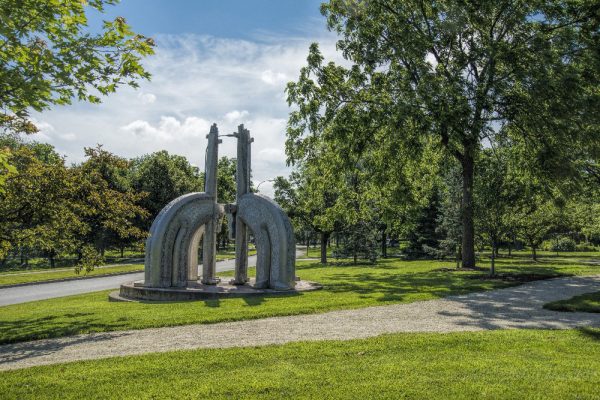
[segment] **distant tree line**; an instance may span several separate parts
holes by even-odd
[[[0,139],[0,147],[7,149],[8,161],[15,168],[3,176],[4,183],[0,192],[0,264],[5,265],[10,258],[26,268],[31,257],[46,257],[51,268],[55,266],[56,258],[73,256],[80,268],[91,268],[101,262],[107,250],[119,251],[122,257],[125,248],[135,248],[141,253],[151,223],[162,208],[169,202],[182,194],[203,190],[203,174],[184,157],[161,151],[129,160],[113,154],[100,146],[85,149],[85,162],[68,166],[51,145],[34,142],[26,142],[13,135],[2,135]],[[219,202],[232,202],[235,195],[235,160],[224,157],[219,160]],[[227,245],[226,223],[219,236],[219,245]]]

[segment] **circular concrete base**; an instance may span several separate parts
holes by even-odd
[[[143,286],[143,281],[131,282],[121,285],[120,290],[109,294],[109,301],[174,301],[195,300],[218,299],[225,298],[246,297],[270,294],[280,295],[283,294],[293,294],[308,291],[322,289],[322,286],[317,283],[313,282],[298,280],[294,289],[289,290],[257,289],[253,287],[254,279],[252,279],[246,285],[234,285],[227,282],[222,282],[215,285],[205,285],[198,282],[192,283],[185,288],[151,288]]]

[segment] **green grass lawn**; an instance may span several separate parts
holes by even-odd
[[[556,311],[579,312],[589,312],[600,313],[600,292],[593,293],[589,293],[573,297],[569,299],[548,303],[544,305],[544,308]]]
[[[485,273],[477,271],[464,271],[440,270],[441,267],[450,267],[452,263],[437,261],[404,261],[397,259],[379,260],[377,265],[323,265],[313,262],[300,262],[296,272],[302,279],[319,282],[325,286],[323,290],[292,295],[273,295],[233,299],[164,303],[138,302],[116,303],[106,301],[109,291],[99,292],[0,307],[0,343],[22,341],[92,332],[122,330],[201,323],[211,323],[285,315],[305,314],[396,303],[404,303],[509,286],[515,284],[497,279],[487,279]],[[525,273],[550,274],[600,274],[600,266],[582,265],[571,263],[541,263],[520,267]],[[510,263],[503,268],[512,271],[520,271],[516,263]]]
[[[82,271],[80,274],[76,274],[73,269],[37,271],[30,273],[16,272],[0,274],[0,288],[3,286],[10,285],[48,281],[58,280],[68,278],[82,278],[92,276],[99,276],[130,272],[143,271],[145,265],[141,264],[125,264],[123,265],[107,266],[95,269],[86,273]]]
[[[598,399],[600,382],[600,329],[586,329],[575,331],[513,330],[440,334],[397,334],[359,340],[290,343],[286,345],[249,348],[182,351],[45,366],[0,373],[0,391],[3,399],[37,399],[124,398],[131,399],[186,398],[236,399],[240,398],[283,399],[293,398],[320,399],[526,399]]]

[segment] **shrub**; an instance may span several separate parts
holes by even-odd
[[[552,244],[552,251],[561,252],[572,252],[576,250],[576,245],[575,241],[570,238],[566,237],[562,237]]]
[[[585,252],[589,252],[598,251],[596,247],[595,247],[591,244],[580,244],[576,246],[576,250],[578,251]]]

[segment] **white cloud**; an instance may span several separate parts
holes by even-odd
[[[138,98],[139,98],[141,103],[144,104],[151,104],[155,102],[156,101],[156,97],[154,94],[150,93],[145,93],[141,92],[138,94]]]
[[[265,36],[255,41],[192,35],[163,35],[155,38],[158,44],[156,55],[145,60],[145,66],[152,75],[152,82],[141,82],[141,89],[122,88],[96,105],[77,103],[67,107],[60,107],[36,116],[47,124],[41,135],[36,135],[34,140],[47,141],[56,146],[58,152],[67,155],[69,162],[80,162],[83,158],[83,147],[93,147],[99,142],[109,151],[125,157],[134,157],[161,150],[185,156],[193,164],[203,166],[207,134],[212,123],[217,122],[221,134],[232,133],[241,122],[249,129],[255,140],[252,146],[253,178],[258,182],[289,173],[284,152],[286,123],[289,111],[284,92],[287,81],[297,79],[301,67],[305,65],[310,42],[319,40],[325,59],[341,60],[335,49],[335,40],[331,36],[298,38],[288,38],[277,36]],[[235,157],[236,147],[234,138],[224,138],[219,150],[220,155]]]
[[[77,136],[73,133],[64,133],[66,134],[62,134],[58,135],[60,139],[64,140],[65,141],[73,141],[77,139]]]
[[[186,139],[189,138],[205,136],[210,127],[210,123],[203,119],[195,117],[188,117],[181,121],[174,117],[168,116],[161,116],[158,124],[154,125],[144,120],[136,120],[126,125],[121,127],[122,130],[144,139],[158,140],[168,142]]]
[[[279,72],[274,72],[269,69],[262,72],[261,77],[262,81],[270,85],[274,85],[286,82],[289,80],[286,74]]]
[[[232,111],[227,113],[224,117],[227,122],[231,123],[236,122],[241,120],[249,115],[249,112],[246,110],[241,111],[235,110]]]

